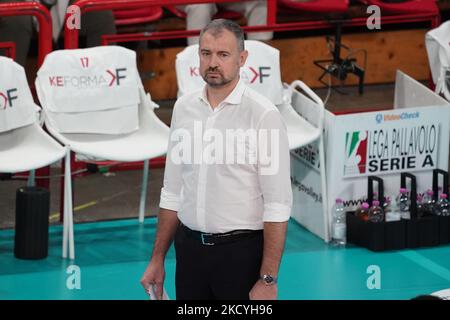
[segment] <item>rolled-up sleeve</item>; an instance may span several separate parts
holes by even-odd
[[[173,112],[171,121],[169,138],[168,147],[166,158],[164,175],[163,186],[161,190],[160,201],[159,207],[170,210],[178,211],[180,206],[181,199],[182,181],[181,170],[182,164],[174,162],[172,158],[172,150],[174,146],[175,142],[171,138],[173,133],[176,129],[177,124],[176,115],[176,109],[177,104],[175,104]]]
[[[290,157],[288,139],[286,126],[278,110],[270,110],[263,115],[258,127],[258,170],[259,182],[262,193],[264,203],[263,222],[284,222],[290,219],[292,204],[292,191],[290,179]]]

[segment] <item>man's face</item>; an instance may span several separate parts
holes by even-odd
[[[238,77],[240,68],[243,66],[247,57],[247,51],[239,52],[237,40],[234,34],[227,30],[223,30],[217,34],[213,34],[209,32],[204,33],[200,40],[199,48],[200,64],[200,73],[205,82],[212,87],[223,87]]]

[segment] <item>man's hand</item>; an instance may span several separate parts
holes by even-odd
[[[253,287],[249,294],[250,301],[251,300],[276,300],[277,298],[277,293],[278,291],[277,284],[269,285],[264,284],[262,281],[258,280]]]
[[[164,264],[163,262],[155,261],[152,259],[149,264],[140,281],[146,292],[152,284],[153,285],[156,297],[158,300],[162,300],[163,292],[163,288],[165,276]]]

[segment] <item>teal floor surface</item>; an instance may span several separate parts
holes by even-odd
[[[62,226],[50,227],[49,254],[47,259],[32,261],[16,259],[13,254],[14,242],[14,230],[0,230],[0,299],[121,299],[148,299],[139,282],[141,276],[148,262],[156,229],[156,218],[148,218],[142,226],[135,220],[124,220],[79,224],[75,224],[76,260],[72,261],[61,259]],[[450,246],[441,246],[432,248],[375,253],[365,249],[349,245],[344,249],[335,248],[328,245],[292,220],[289,224],[286,247],[280,271],[279,290],[279,299],[293,300],[314,299],[410,299],[421,294],[427,294],[443,289],[450,288]],[[174,279],[175,271],[175,254],[172,246],[166,260],[166,287],[169,297],[175,297]],[[80,288],[74,288],[74,283],[80,283]]]

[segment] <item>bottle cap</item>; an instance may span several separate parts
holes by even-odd
[[[378,200],[374,200],[373,202],[373,206],[379,206],[379,201]]]
[[[405,188],[400,188],[400,193],[406,193],[407,191],[407,189]]]
[[[443,193],[440,195],[441,200],[442,199],[447,199],[447,194]]]
[[[432,196],[433,194],[433,190],[429,189],[426,191],[427,195]]]
[[[367,202],[363,202],[362,204],[362,208],[367,209],[369,208],[369,204]]]
[[[340,198],[337,198],[336,201],[337,204],[342,204],[343,202],[344,201]]]

